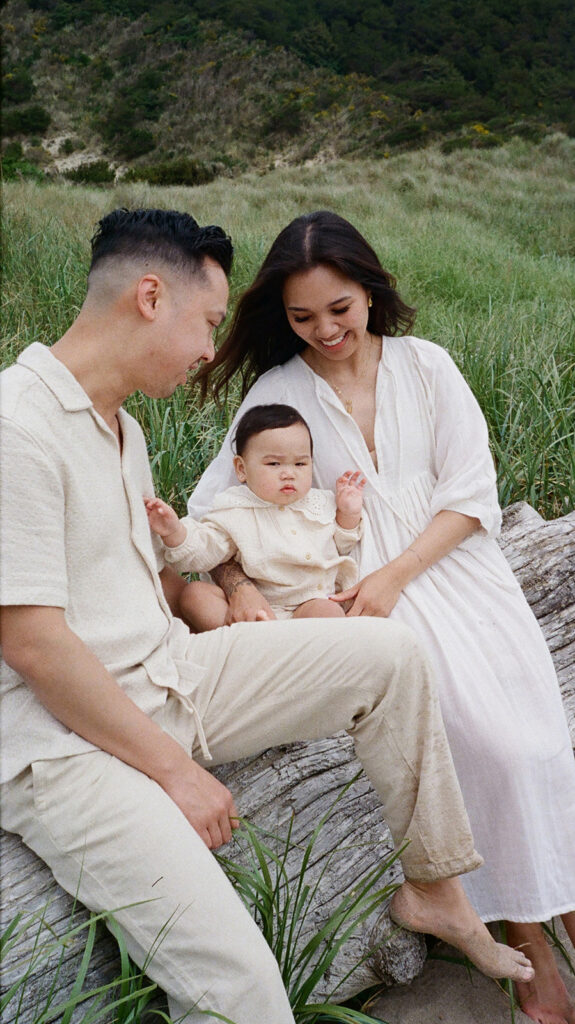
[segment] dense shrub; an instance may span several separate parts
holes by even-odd
[[[69,170],[63,172],[64,177],[73,182],[85,184],[105,184],[113,182],[115,178],[115,173],[106,160],[102,159],[96,161],[84,163],[73,169]]]
[[[23,69],[15,69],[6,73],[2,79],[2,99],[4,103],[10,103],[17,104],[29,101],[33,96],[35,91],[35,87],[31,76],[27,70]]]
[[[262,126],[262,134],[264,138],[269,135],[278,135],[290,138],[299,134],[303,128],[303,115],[301,101],[299,96],[292,94],[278,99],[273,105]]]
[[[27,135],[38,133],[43,134],[48,127],[51,121],[49,113],[42,107],[38,105],[34,105],[21,109],[8,110],[4,112],[2,125],[3,127],[3,134],[7,137],[13,136],[18,134]]]
[[[386,145],[400,145],[406,143],[413,145],[424,142],[424,132],[422,124],[418,121],[411,121],[411,120],[395,129],[385,133],[385,141]]]
[[[191,186],[208,183],[216,177],[216,172],[213,166],[200,161],[185,157],[180,157],[170,161],[132,168],[125,177],[125,181],[144,181],[156,185],[184,185]]]
[[[1,160],[1,175],[4,180],[14,180],[20,178],[26,178],[35,180],[39,182],[46,180],[41,170],[37,167],[24,155],[21,143],[17,142],[11,142],[5,148]]]
[[[134,128],[130,128],[121,136],[116,140],[116,149],[119,155],[128,160],[141,156],[154,149],[156,145],[156,141],[153,133],[146,129]]]

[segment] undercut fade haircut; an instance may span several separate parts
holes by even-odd
[[[231,240],[222,228],[214,225],[201,227],[191,215],[175,211],[158,209],[136,209],[118,208],[102,218],[91,240],[92,257],[89,272],[109,258],[144,261],[161,261],[181,273],[201,274],[203,261],[207,256],[217,262],[228,277],[232,266],[233,248]]]
[[[267,404],[254,406],[243,414],[239,421],[232,440],[232,447],[237,455],[242,456],[250,439],[254,436],[266,430],[289,427],[299,423],[305,427],[310,437],[310,451],[313,455],[313,441],[310,429],[305,419],[294,407],[283,404]]]

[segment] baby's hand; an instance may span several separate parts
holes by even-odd
[[[366,484],[366,479],[360,471],[346,471],[336,482],[336,504],[337,510],[347,516],[360,516],[362,510],[363,500],[363,490]]]
[[[186,529],[180,522],[176,513],[168,504],[158,498],[143,498],[151,529],[160,536],[168,547],[174,547],[182,543],[186,536]]]

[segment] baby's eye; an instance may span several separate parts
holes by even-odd
[[[308,463],[304,461],[299,461],[301,462],[296,462],[296,466],[303,467],[307,466],[308,464]]]
[[[275,466],[279,465],[279,462],[275,461],[271,461],[264,464],[267,466]]]

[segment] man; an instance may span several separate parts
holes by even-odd
[[[86,300],[75,322],[52,348],[32,344],[2,376],[3,512],[2,522],[3,774],[4,824],[46,860],[60,884],[92,908],[114,910],[132,956],[168,994],[172,1016],[194,1022],[219,1013],[239,1024],[287,1024],[294,1021],[275,961],[258,930],[209,852],[229,840],[238,813],[232,796],[203,766],[244,756],[274,744],[325,735],[346,727],[378,792],[395,841],[410,840],[402,862],[407,880],[394,898],[392,915],[407,926],[436,934],[458,945],[488,974],[528,981],[533,973],[524,955],[495,943],[468,904],[456,875],[479,866],[449,753],[427,664],[408,630],[378,619],[241,623],[193,637],[168,607],[181,582],[165,565],[151,538],[143,499],[153,492],[143,435],[121,404],[137,388],[152,397],[168,397],[202,361],[214,358],[212,333],[225,317],[232,249],[221,228],[200,228],[188,215],[156,210],[116,210],[101,221],[94,239]]]

